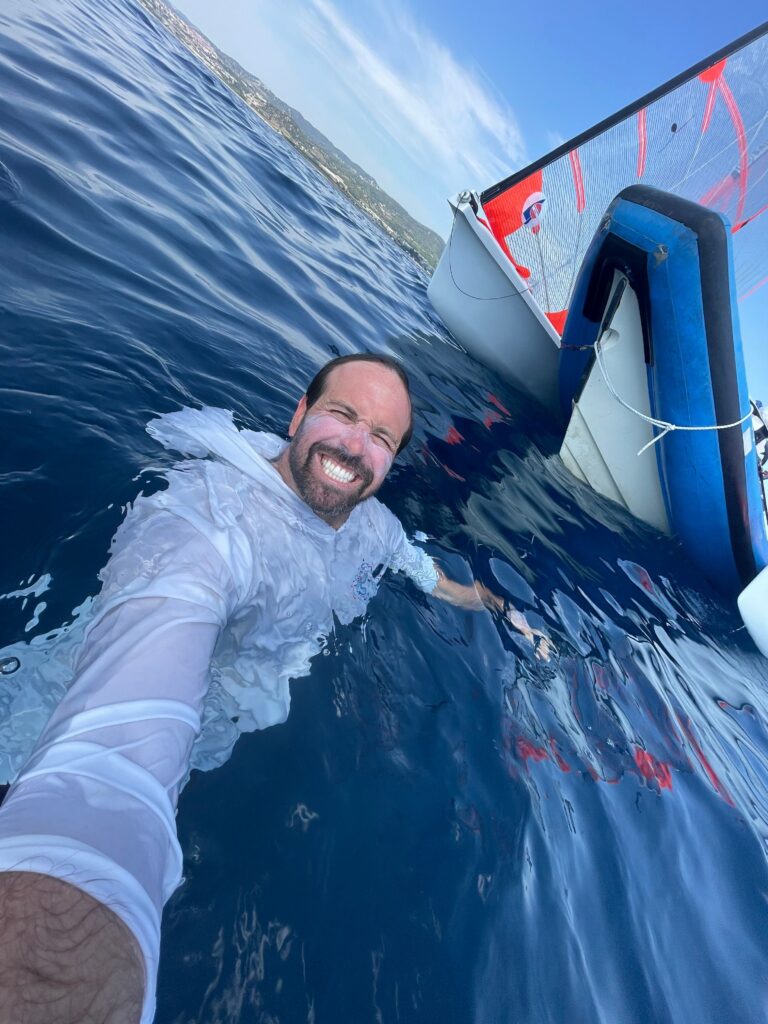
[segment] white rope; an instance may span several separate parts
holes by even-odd
[[[649,416],[636,409],[627,402],[618,394],[609,377],[602,358],[602,349],[603,335],[595,344],[595,357],[599,369],[610,394],[620,405],[646,422],[660,429],[661,433],[657,434],[637,452],[638,457],[662,439],[669,433],[676,430],[691,431],[723,430],[730,429],[740,426],[752,416],[751,408],[741,419],[729,424],[687,425],[676,424]]]

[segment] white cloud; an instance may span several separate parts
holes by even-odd
[[[335,74],[342,77],[359,104],[417,166],[446,189],[487,186],[527,162],[524,143],[514,113],[479,73],[464,67],[444,45],[416,22],[406,8],[396,3],[378,9],[375,24],[368,23],[367,34],[353,27],[330,0],[312,0],[294,25]]]

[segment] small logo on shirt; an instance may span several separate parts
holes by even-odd
[[[373,575],[373,566],[365,560],[360,566],[352,582],[352,591],[357,598],[364,601],[370,600],[377,593],[377,582]]]

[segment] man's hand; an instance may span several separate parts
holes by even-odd
[[[551,641],[542,631],[531,627],[523,614],[515,609],[483,584],[477,581],[470,585],[460,584],[448,578],[438,566],[438,583],[432,593],[436,597],[458,607],[476,611],[486,609],[504,616],[507,622],[528,641],[532,644],[536,660],[548,661],[555,648]]]
[[[556,651],[551,640],[540,630],[530,627],[524,615],[507,604],[504,614],[508,622],[527,640],[533,645],[535,657],[542,661],[548,661],[551,654]]]

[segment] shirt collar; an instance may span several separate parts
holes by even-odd
[[[337,531],[319,517],[283,480],[273,463],[286,448],[289,442],[272,433],[237,429],[231,411],[209,407],[199,410],[188,408],[159,416],[147,425],[148,432],[165,447],[198,458],[210,456],[237,469],[246,476],[259,482],[277,500],[284,505],[286,511],[302,528],[319,536],[336,537],[352,529],[362,513],[364,502],[355,507],[344,524]]]

